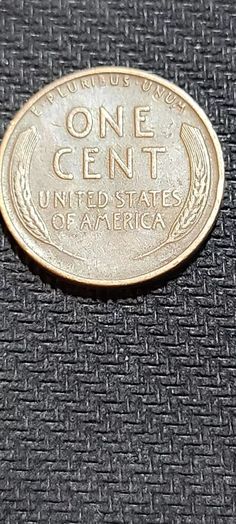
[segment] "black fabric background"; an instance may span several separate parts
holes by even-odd
[[[107,64],[139,67],[159,74],[175,82],[193,96],[205,110],[219,135],[224,150],[227,182],[223,206],[215,228],[202,249],[186,267],[166,280],[117,291],[69,287],[42,272],[17,248],[4,226],[1,238],[1,333],[0,372],[1,388],[0,413],[1,493],[0,522],[6,524],[122,523],[231,524],[236,523],[236,431],[235,408],[236,389],[234,236],[235,232],[235,117],[236,3],[232,0],[0,0],[0,94],[1,136],[15,112],[29,96],[50,81],[79,68]]]

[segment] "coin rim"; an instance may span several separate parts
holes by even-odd
[[[50,272],[58,276],[78,284],[85,284],[97,286],[122,286],[144,282],[153,278],[158,277],[174,269],[186,260],[198,249],[211,230],[218,214],[224,191],[224,161],[221,146],[217,136],[208,117],[191,96],[182,89],[171,82],[153,73],[146,72],[145,70],[134,68],[111,66],[103,66],[80,70],[64,76],[48,84],[30,98],[15,115],[9,125],[4,135],[0,148],[0,180],[2,189],[2,171],[4,154],[9,140],[15,128],[20,120],[31,107],[35,103],[51,90],[65,83],[75,79],[96,74],[109,73],[125,74],[128,76],[138,76],[156,82],[171,90],[182,98],[199,116],[206,128],[212,140],[215,150],[218,163],[219,177],[216,195],[215,202],[210,215],[206,223],[196,239],[177,257],[167,264],[156,270],[133,277],[124,279],[108,279],[106,280],[85,278],[76,276],[58,268],[43,259],[30,248],[26,244],[23,239],[15,228],[8,214],[3,198],[2,191],[0,191],[0,209],[4,220],[13,237],[23,250],[41,266]]]

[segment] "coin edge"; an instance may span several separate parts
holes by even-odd
[[[214,146],[218,164],[219,177],[215,202],[210,215],[206,223],[197,238],[177,257],[167,264],[156,270],[133,277],[125,279],[90,279],[81,277],[77,277],[72,274],[58,268],[43,259],[27,246],[15,228],[8,215],[6,207],[3,200],[2,191],[0,193],[0,210],[3,218],[8,228],[14,239],[26,253],[42,267],[51,273],[62,278],[78,284],[84,284],[94,286],[114,287],[130,285],[144,282],[156,278],[160,277],[176,268],[186,261],[192,255],[196,252],[210,232],[216,220],[220,207],[223,196],[225,180],[224,160],[221,145],[217,135],[208,117],[204,111],[192,97],[181,88],[170,81],[154,73],[147,72],[141,69],[115,66],[104,66],[87,69],[79,70],[55,80],[42,88],[30,97],[28,101],[18,110],[12,119],[4,134],[0,149],[0,168],[1,190],[2,188],[2,171],[4,154],[9,140],[18,123],[32,105],[48,92],[57,87],[76,78],[102,73],[110,73],[114,72],[127,75],[138,76],[160,83],[173,91],[187,102],[199,116],[206,128],[210,136]]]

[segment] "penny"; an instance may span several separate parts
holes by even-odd
[[[222,153],[218,139],[206,115],[188,94],[168,81],[143,71],[126,68],[102,67],[73,73],[52,83],[31,98],[17,114],[8,129],[1,145],[0,165],[2,214],[13,236],[23,249],[46,269],[75,282],[103,285],[121,285],[143,281],[169,271],[185,260],[202,242],[214,224],[223,194],[224,172]]]

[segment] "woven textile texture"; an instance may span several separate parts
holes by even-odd
[[[46,274],[23,254],[2,224],[1,245],[0,408],[0,524],[7,524],[95,524],[99,523],[124,524],[236,524],[236,410],[235,287],[235,184],[236,150],[235,143],[236,5],[234,0],[0,0],[0,128],[1,138],[16,110],[37,90],[59,76],[82,68],[104,64],[133,66],[154,72],[175,82],[193,96],[209,116],[220,138],[224,152],[227,182],[224,201],[216,226],[204,246],[184,268],[164,280],[115,291],[69,286]]]

